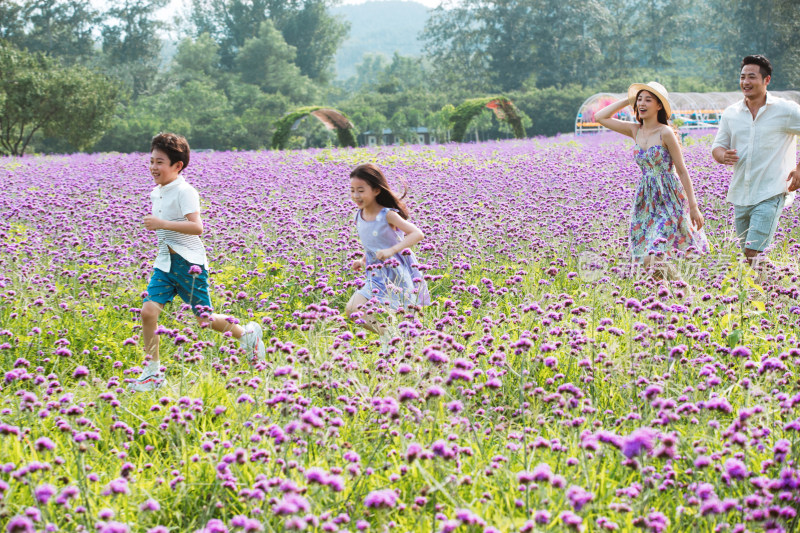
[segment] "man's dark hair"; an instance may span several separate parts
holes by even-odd
[[[155,148],[167,154],[170,161],[170,165],[173,165],[180,160],[183,164],[181,171],[188,166],[190,158],[190,148],[188,142],[185,137],[172,133],[160,133],[153,138],[151,142],[151,153]]]
[[[772,66],[769,60],[765,56],[758,54],[754,55],[749,55],[743,58],[740,69],[749,64],[754,64],[759,66],[762,79],[772,75]]]

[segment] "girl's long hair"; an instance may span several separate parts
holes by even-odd
[[[368,183],[372,188],[380,191],[375,200],[380,206],[397,209],[401,217],[407,220],[409,216],[407,205],[401,200],[407,196],[407,186],[402,196],[398,198],[396,194],[391,189],[386,178],[380,169],[375,164],[369,163],[358,165],[351,173],[349,178],[358,178]]]

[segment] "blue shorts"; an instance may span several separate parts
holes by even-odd
[[[148,295],[144,298],[144,302],[151,301],[164,305],[172,301],[177,293],[185,303],[190,305],[194,314],[198,316],[204,312],[211,312],[212,306],[208,289],[208,273],[202,265],[194,265],[188,262],[178,254],[171,254],[171,262],[169,274],[159,269],[154,269],[147,290]],[[190,274],[189,269],[193,266],[199,266],[203,272],[195,276]]]
[[[785,201],[785,194],[781,193],[762,201],[755,205],[745,206],[734,205],[736,231],[742,250],[747,249],[762,251],[766,249],[772,242]]]

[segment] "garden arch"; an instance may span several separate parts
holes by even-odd
[[[485,108],[491,109],[498,120],[507,122],[512,128],[516,139],[525,138],[525,131],[522,122],[521,113],[511,100],[503,96],[493,96],[468,99],[456,108],[450,119],[453,129],[453,140],[457,142],[463,142],[469,124],[473,118]]]
[[[288,113],[276,122],[276,130],[272,138],[271,145],[272,149],[282,149],[286,146],[291,131],[296,129],[302,119],[309,115],[316,117],[327,129],[336,131],[340,146],[356,147],[356,140],[353,131],[353,125],[345,115],[337,110],[318,106],[311,106],[296,109]]]

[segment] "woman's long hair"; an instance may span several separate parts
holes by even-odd
[[[407,186],[402,196],[398,198],[396,194],[391,189],[386,178],[380,169],[375,164],[369,163],[358,165],[351,173],[349,178],[357,178],[366,182],[374,189],[380,190],[375,200],[380,206],[397,209],[401,217],[405,219],[409,218],[408,208],[402,200],[407,196]]]

